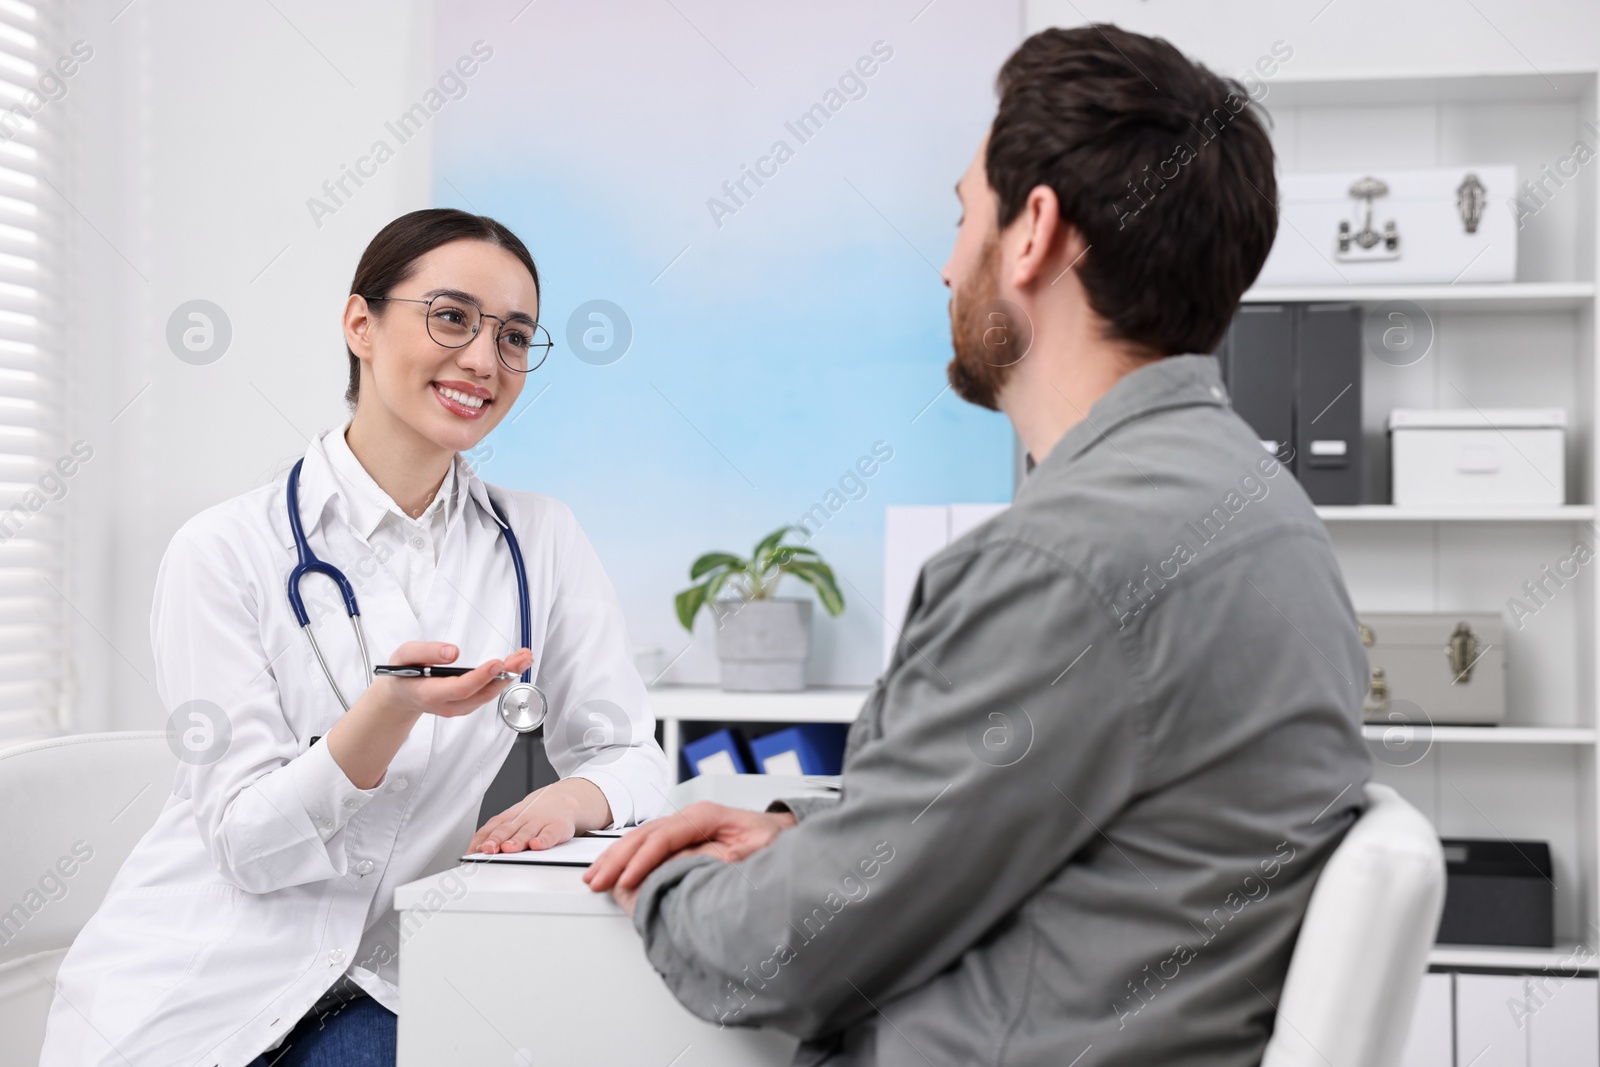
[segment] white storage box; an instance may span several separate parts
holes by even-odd
[[[1397,506],[1549,506],[1565,504],[1565,411],[1561,409],[1394,409],[1389,417],[1393,504]]]
[[[1409,170],[1377,169],[1326,173],[1287,173],[1278,182],[1281,215],[1276,240],[1255,284],[1257,288],[1408,283],[1500,283],[1516,281],[1517,238],[1514,214],[1504,206],[1516,193],[1516,168],[1510,165],[1477,165]]]

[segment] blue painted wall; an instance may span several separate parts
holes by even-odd
[[[1004,417],[963,404],[944,387],[950,350],[946,291],[938,274],[953,241],[959,208],[952,190],[994,112],[993,75],[1019,39],[1019,5],[955,0],[868,5],[831,0],[797,9],[658,0],[506,3],[441,3],[436,61],[441,76],[471,58],[434,117],[434,202],[496,216],[522,236],[538,260],[544,281],[542,318],[558,343],[548,363],[531,377],[518,409],[491,435],[481,472],[490,482],[552,494],[572,505],[623,598],[634,644],[659,646],[675,664],[667,681],[715,681],[711,623],[703,617],[692,642],[670,612],[691,561],[707,549],[747,550],[761,535],[823,503],[838,507],[810,541],[839,572],[848,610],[837,620],[816,611],[813,684],[867,684],[880,670],[883,510],[886,504],[1009,501],[1013,438]],[[618,320],[581,316],[570,344],[568,323],[592,300],[612,302],[631,326],[631,345],[617,358]],[[854,467],[879,442],[893,457],[862,479]],[[810,595],[791,578],[784,595]]]

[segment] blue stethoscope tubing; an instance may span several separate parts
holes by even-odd
[[[303,461],[296,462],[287,480],[287,507],[291,531],[298,559],[288,578],[287,588],[289,603],[299,625],[306,634],[327,681],[345,710],[350,708],[317,643],[299,587],[306,574],[321,574],[334,582],[342,598],[360,649],[366,677],[369,681],[374,675],[359,619],[360,611],[353,587],[340,569],[316,556],[305,537],[299,513],[298,482]],[[532,667],[523,671],[518,682],[506,688],[499,697],[498,710],[506,724],[519,733],[533,732],[541,726],[548,710],[548,702],[542,691],[532,683]],[[490,503],[497,523],[510,549],[517,586],[521,647],[531,647],[531,611],[526,571],[518,540],[496,501],[490,496]]]

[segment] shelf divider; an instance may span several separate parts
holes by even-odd
[[[1593,953],[1576,944],[1565,944],[1552,948],[1501,946],[1452,945],[1437,944],[1429,952],[1429,966],[1452,967],[1501,968],[1519,971],[1537,971],[1559,966],[1568,970],[1577,967],[1585,971],[1595,971],[1597,959]]]
[[[1555,506],[1519,508],[1495,507],[1404,507],[1381,504],[1317,506],[1317,514],[1326,522],[1447,522],[1470,523],[1544,523],[1589,522],[1596,518],[1596,509],[1593,505],[1575,504]]]
[[[1426,739],[1440,743],[1582,745],[1593,745],[1598,737],[1594,728],[1580,727],[1509,726],[1409,726],[1379,722],[1368,722],[1363,724],[1363,734],[1370,741],[1383,741],[1391,730],[1402,729],[1414,730],[1419,740]]]
[[[1572,281],[1453,285],[1339,285],[1274,287],[1248,290],[1241,300],[1247,304],[1280,303],[1355,303],[1369,305],[1395,301],[1407,301],[1428,309],[1458,308],[1479,313],[1494,313],[1510,311],[1576,311],[1592,303],[1597,292],[1593,282]]]

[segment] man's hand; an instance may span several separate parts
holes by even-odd
[[[736,862],[769,845],[781,832],[796,825],[795,817],[787,812],[761,813],[700,801],[670,816],[654,819],[624,835],[587,869],[582,878],[596,893],[614,890],[613,895],[631,914],[633,897],[646,875],[667,860],[680,855],[711,854],[727,862]]]
[[[619,886],[614,886],[611,891],[611,895],[616,903],[621,907],[629,917],[633,916],[639,890],[637,888],[631,889],[625,889]]]

